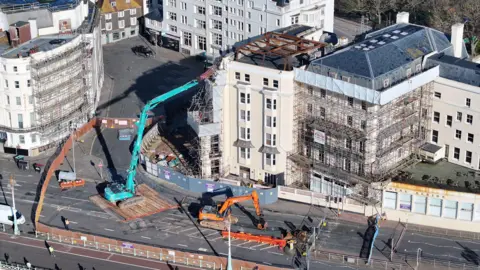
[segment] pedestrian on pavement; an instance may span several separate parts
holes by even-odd
[[[69,230],[69,226],[70,222],[66,217],[64,220],[66,230]]]
[[[48,248],[50,255],[50,256],[55,257],[54,250],[55,249],[51,246],[48,247]]]
[[[9,259],[10,257],[8,253],[5,253],[4,255],[6,263],[9,263]]]
[[[32,266],[30,262],[27,262],[26,265],[28,269],[31,269]]]

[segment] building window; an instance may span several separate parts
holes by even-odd
[[[250,120],[250,111],[242,110],[240,110],[240,118],[242,121],[246,121],[249,122]]]
[[[276,134],[274,134],[266,133],[265,140],[265,144],[268,146],[276,146]]]
[[[466,151],[466,155],[465,160],[466,163],[471,164],[472,160],[472,152],[470,151]]]
[[[248,33],[251,33],[251,24],[247,24],[247,29]]]
[[[29,98],[29,104],[33,104],[34,98],[33,100],[33,95],[30,95]]]
[[[206,23],[205,21],[196,19],[195,21],[196,25],[196,27],[202,29],[206,29]]]
[[[23,135],[19,135],[19,143],[21,144],[25,144],[25,136]]]
[[[468,133],[467,140],[469,142],[473,143],[474,141],[474,134]]]
[[[246,82],[250,82],[250,75],[249,74],[245,74],[244,77]]]
[[[31,87],[31,80],[27,80],[27,87]]]
[[[442,213],[442,199],[434,198],[429,198],[429,215],[436,216],[440,217]]]
[[[466,120],[468,124],[473,124],[473,116],[468,114],[467,115],[467,120]]]
[[[367,124],[368,123],[364,120],[362,120],[361,123],[361,128],[362,130],[366,130]]]
[[[250,149],[248,148],[240,148],[240,157],[243,159],[250,159]]]
[[[321,89],[320,92],[321,99],[322,98],[326,98],[326,90],[325,89]]]
[[[462,133],[462,131],[460,130],[456,130],[455,136],[457,139],[461,139]]]
[[[437,98],[441,99],[441,93],[439,92],[434,92],[434,96]]]
[[[14,72],[18,72],[18,67],[16,66],[14,66],[13,69]]]
[[[462,113],[461,112],[457,112],[457,119],[456,117],[457,121],[462,121]]]
[[[131,17],[133,18],[130,18],[130,22],[131,26],[135,26],[137,23],[137,19],[135,17]]]
[[[130,9],[130,15],[136,15],[136,9]]]
[[[183,35],[183,41],[184,45],[188,46],[192,46],[192,34],[188,32],[184,32]]]
[[[385,79],[383,82],[383,84],[384,88],[385,88],[389,87],[390,83],[389,79]]]
[[[14,81],[15,88],[17,88],[18,90],[19,86],[19,81]]]
[[[353,117],[351,116],[347,116],[347,125],[352,126],[353,126]]]
[[[213,34],[213,44],[215,45],[222,46],[222,34],[215,33],[211,33]]]
[[[470,98],[466,98],[466,106],[469,107],[470,107],[471,103],[471,99]]]
[[[250,104],[250,94],[242,93],[240,93],[240,103],[245,104]]]
[[[320,110],[320,117],[324,119],[326,116],[326,109],[323,107],[321,107]]]
[[[273,80],[273,86],[274,88],[278,88],[278,80]]]
[[[345,147],[348,149],[352,149],[352,140],[350,138],[346,138],[345,141]]]
[[[436,130],[432,130],[432,142],[437,143],[438,143],[438,131]]]
[[[205,13],[205,7],[201,7],[197,6],[197,13],[200,14],[205,15],[206,11]]]
[[[177,27],[174,25],[169,25],[169,29],[171,32],[175,32],[176,34],[177,31]]]
[[[424,196],[415,195],[414,198],[414,211],[415,213],[426,214],[426,206],[427,198]]]
[[[206,37],[200,36],[198,36],[198,49],[202,50],[206,50]]]
[[[444,205],[445,205],[443,217],[449,218],[456,219],[456,215],[457,211],[458,203],[455,201],[444,200]]]
[[[240,130],[240,138],[244,140],[250,140],[250,128],[241,127]]]
[[[106,26],[106,30],[108,31],[112,30],[112,23],[111,22],[107,22],[105,25]]]
[[[400,193],[399,199],[400,203],[400,210],[411,211],[412,197],[412,195],[403,193]]]
[[[365,110],[366,112],[367,108],[367,103],[364,101],[362,101],[362,105],[360,106],[362,106],[362,110]]]
[[[212,20],[212,27],[217,30],[222,30],[222,22],[218,20]]]
[[[8,81],[9,80],[5,80],[5,87],[8,88],[9,88]]]
[[[184,24],[188,24],[187,16],[183,15],[181,15],[181,23]]]
[[[434,122],[439,123],[440,119],[440,113],[438,112],[434,112],[434,114],[433,118]]]
[[[112,14],[111,13],[107,13],[106,15],[105,13],[105,18],[106,20],[110,20],[112,18]]]
[[[177,20],[177,16],[176,13],[170,12],[168,14],[169,19],[173,21],[176,21]]]
[[[276,127],[276,117],[268,116],[266,116],[266,126],[269,127],[274,127],[272,128]]]
[[[411,68],[408,68],[406,71],[406,77],[409,78],[410,77],[412,72]]]
[[[213,15],[220,16],[222,16],[222,8],[217,6],[213,6]]]
[[[8,95],[6,95],[7,105],[10,105],[10,99]]]
[[[348,105],[352,107],[353,107],[354,103],[354,99],[352,97],[348,97]]]
[[[266,165],[273,166],[277,165],[276,164],[276,155],[274,154],[267,154],[269,153],[265,154]]]
[[[447,126],[452,127],[452,123],[453,119],[452,116],[448,115],[447,114],[446,124]]]
[[[183,10],[187,10],[187,3],[183,2],[181,2],[181,9]]]
[[[362,153],[366,152],[365,151],[365,143],[364,141],[360,141],[359,144],[359,151]]]
[[[176,0],[169,0],[168,3],[168,5],[172,7],[176,7]]]
[[[350,172],[351,170],[351,161],[348,159],[344,159],[344,169],[345,171]]]
[[[298,24],[299,20],[299,15],[295,15],[291,17],[291,22],[292,26],[294,24]]]
[[[455,147],[454,150],[454,156],[453,154],[454,159],[459,160],[460,158],[460,149]]]
[[[471,221],[472,220],[473,212],[473,204],[471,203],[460,203],[460,207],[458,215],[458,219],[463,220]]]
[[[235,72],[235,78],[236,80],[240,80],[241,76],[242,75],[238,72]]]
[[[267,78],[263,78],[263,85],[265,86],[269,86],[269,79]]]
[[[395,209],[396,209],[397,203],[397,193],[395,192],[391,192],[387,191],[384,193],[384,197],[383,206],[384,208]]]
[[[32,127],[35,126],[36,121],[36,117],[34,112],[31,112],[30,115],[30,120],[31,124],[30,124]]]
[[[267,98],[266,101],[266,108],[269,109],[276,110],[276,100],[274,99]]]
[[[16,97],[16,105],[21,106],[21,97]]]
[[[124,11],[121,11],[117,13],[117,14],[119,18],[124,17]]]
[[[125,21],[123,20],[119,20],[118,23],[120,29],[121,29],[125,27]]]

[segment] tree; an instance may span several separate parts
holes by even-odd
[[[460,14],[465,24],[464,37],[468,39],[470,43],[471,53],[472,57],[476,57],[476,49],[479,45],[480,31],[480,0],[463,0],[458,3],[461,12]]]
[[[384,13],[395,8],[396,0],[338,0],[337,5],[343,10],[347,12],[358,13],[364,15],[368,20],[372,22],[376,25],[381,26],[382,22],[382,17]]]

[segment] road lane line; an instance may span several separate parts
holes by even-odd
[[[261,246],[267,245],[269,244],[263,243],[250,247],[252,249],[254,249]]]
[[[214,232],[214,233],[204,236],[207,237],[215,235],[218,235],[219,233],[218,232]]]
[[[68,221],[73,224],[78,224],[78,222],[72,221]]]
[[[114,230],[106,228],[104,228],[105,230],[110,231],[114,231]]]
[[[268,253],[279,255],[283,256],[284,254],[278,252],[274,252],[268,251]]]
[[[225,256],[228,256],[228,254],[224,253],[218,253]]]
[[[269,265],[273,265],[271,263],[267,262],[263,262],[263,264]]]
[[[204,252],[206,252],[208,250],[204,248],[200,248],[197,250]]]
[[[215,241],[219,239],[223,238],[223,236],[221,236],[211,239],[208,240],[210,241]]]
[[[152,239],[150,237],[142,236],[140,237],[146,239]]]
[[[176,244],[179,245],[177,246],[188,247],[187,245],[183,244]]]
[[[89,200],[81,199],[74,198],[65,196],[60,196],[63,198],[74,200],[82,201],[89,202]]]
[[[178,231],[178,233],[181,233],[189,230],[196,229],[195,227],[191,227],[193,228],[189,228],[184,230]]]
[[[264,250],[276,247],[277,246],[268,246],[264,248],[262,248],[259,250]]]

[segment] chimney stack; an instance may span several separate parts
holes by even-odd
[[[451,36],[451,42],[453,49],[453,53],[455,57],[460,58],[462,57],[463,45],[463,40],[464,24],[460,23],[455,23],[457,24],[452,25]]]
[[[397,24],[402,23],[408,24],[409,22],[409,13],[407,12],[398,12],[396,18],[396,22]]]

